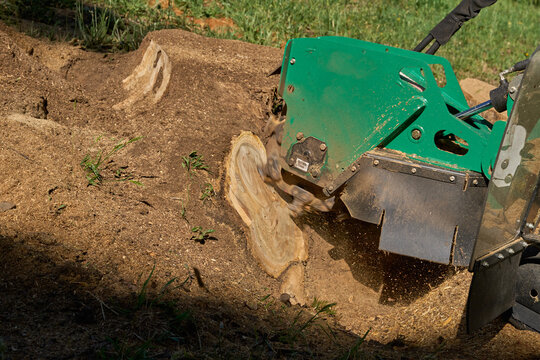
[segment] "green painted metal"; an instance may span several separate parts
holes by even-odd
[[[320,177],[316,179],[305,173],[292,169],[312,182],[332,181],[364,153],[380,146],[403,152],[406,157],[452,169],[482,171],[482,158],[491,133],[491,125],[478,115],[467,121],[460,120],[451,115],[469,108],[449,62],[444,58],[343,37],[296,38],[289,41],[285,50],[279,91],[287,106],[287,116],[281,150],[282,156],[286,158],[299,132],[325,142],[329,149]],[[436,136],[447,136],[453,134],[457,140],[445,140],[454,147],[458,146],[461,154],[441,149],[435,142]],[[439,87],[431,69],[434,63],[441,66],[446,76],[446,86]],[[415,139],[412,135],[413,130],[420,130],[421,138]]]

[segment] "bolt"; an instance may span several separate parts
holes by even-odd
[[[524,247],[524,248],[528,246],[528,243],[526,241],[522,241],[521,240],[520,245]]]
[[[517,90],[518,89],[514,86],[513,86],[509,88],[509,92],[511,93],[515,93]]]
[[[295,64],[296,61],[295,58],[293,58],[290,60],[290,64],[292,65]]]
[[[419,140],[421,138],[422,134],[420,130],[418,129],[413,129],[411,132],[411,137],[415,140]]]
[[[331,184],[329,187],[328,185],[328,191],[330,191],[330,192],[334,190],[334,188]]]
[[[530,223],[527,223],[526,225],[529,229],[533,230],[534,228],[534,224]]]
[[[357,170],[356,166],[353,165],[351,168],[351,172],[355,172]]]
[[[472,185],[478,185],[478,180],[476,179],[474,179],[472,183],[474,184]]]
[[[302,140],[304,136],[305,135],[301,132],[298,132],[296,135],[296,139],[298,140]]]
[[[483,267],[489,267],[489,263],[486,261],[482,261],[481,264]]]
[[[292,158],[290,158],[288,164],[290,165],[288,166],[293,166],[295,162],[296,161]]]
[[[508,167],[509,163],[509,159],[505,159],[501,164],[501,168],[504,169],[506,169]]]
[[[325,151],[327,149],[327,145],[325,143],[321,143],[319,148],[320,148],[321,151]]]
[[[503,260],[504,259],[504,255],[500,253],[497,253],[496,256],[499,260]]]
[[[313,177],[317,178],[320,174],[320,170],[317,168],[312,168],[310,172]]]
[[[509,248],[508,247],[507,252],[512,255],[513,254],[516,252],[511,248]]]
[[[504,181],[506,181],[504,182],[508,184],[512,182],[512,178],[513,178],[511,174],[509,174],[505,177]]]
[[[414,175],[417,171],[417,169],[416,168],[412,168],[411,171]]]
[[[452,182],[454,182],[456,178],[455,179],[455,175],[454,177],[453,175],[449,177],[449,180]]]
[[[373,162],[373,165],[376,166],[379,164],[379,160],[375,159]]]
[[[294,91],[295,89],[293,85],[288,85],[287,89],[289,93],[295,92]]]

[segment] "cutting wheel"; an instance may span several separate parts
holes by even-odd
[[[307,259],[307,248],[301,230],[292,219],[286,202],[281,198],[273,187],[264,181],[258,170],[263,168],[266,163],[266,150],[259,138],[250,132],[243,132],[233,140],[231,151],[226,166],[227,171],[228,195],[229,200],[250,230],[248,245],[253,255],[267,273],[274,277],[278,277],[287,268],[291,262],[300,261]]]

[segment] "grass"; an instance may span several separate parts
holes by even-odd
[[[110,150],[101,149],[94,155],[86,154],[80,164],[85,173],[89,186],[98,186],[102,184],[105,179],[103,173],[105,170],[110,169],[113,162],[111,158],[119,151],[123,149],[130,144],[140,140],[143,137],[135,137],[118,143]],[[125,167],[117,167],[114,172],[114,179],[117,181],[128,181],[138,185],[143,185],[138,181],[133,179],[133,175],[127,172]],[[102,137],[97,137],[96,142],[97,144]]]
[[[222,0],[223,15],[231,18],[239,28],[234,35],[242,34],[242,40],[270,46],[282,46],[286,39],[309,36],[345,36],[407,49],[411,49],[426,36],[429,31],[460,1],[434,0],[407,0],[389,1],[377,0],[373,1],[361,0],[319,0],[299,1],[277,0],[273,1],[259,0]],[[437,53],[449,59],[461,77],[474,76],[493,81],[497,72],[524,58],[536,48],[540,12],[539,1],[504,1],[482,10],[479,16],[466,23],[444,47]]]
[[[305,336],[304,335],[305,330],[312,326],[321,318],[322,314],[327,314],[337,303],[329,303],[316,310],[316,313],[307,319],[306,321],[300,322],[300,317],[304,311],[300,310],[293,320],[291,324],[284,332],[279,338],[281,342],[287,343],[292,345],[296,343],[299,337]]]
[[[123,316],[125,326],[132,329],[126,334],[107,338],[107,344],[96,352],[100,359],[152,359],[161,354],[164,347],[174,346],[181,344],[188,345],[194,339],[186,340],[198,332],[190,311],[180,311],[174,302],[162,300],[164,296],[171,290],[171,285],[178,279],[174,278],[167,281],[159,291],[150,293],[149,288],[155,272],[155,264],[141,286],[139,291],[127,307],[117,308],[118,312],[111,307],[105,306],[116,315]],[[191,278],[189,277],[178,288],[184,285]],[[123,323],[118,319],[114,320],[118,323]],[[136,327],[138,333],[132,333]]]
[[[339,359],[340,360],[354,360],[364,358],[366,357],[361,355],[363,355],[360,351],[360,347],[365,341],[370,331],[369,329],[363,336],[358,338],[354,345],[343,354]]]
[[[184,12],[178,17],[170,7],[149,6],[147,0],[2,0],[0,4],[0,18],[11,22],[23,19],[47,24],[57,28],[66,29],[85,48],[111,51],[136,49],[148,31],[166,28],[181,28],[216,37],[236,39],[268,46],[283,47],[288,39],[299,37],[330,36],[345,36],[407,49],[412,49],[460,1],[434,0],[398,0],[394,1],[374,0],[221,0],[214,1],[194,0],[169,0],[169,4]],[[460,78],[471,76],[496,83],[496,73],[531,54],[537,46],[538,20],[540,16],[540,0],[508,0],[483,9],[479,15],[464,25],[437,54],[449,59]],[[224,18],[231,18],[236,26],[222,31],[213,31],[193,24],[192,18]],[[58,8],[74,10],[68,15],[59,16]],[[49,37],[63,32],[48,30]]]

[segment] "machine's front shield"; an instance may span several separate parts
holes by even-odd
[[[517,93],[516,100],[505,133],[493,171],[483,215],[469,270],[475,271],[469,294],[467,313],[467,322],[469,331],[479,328],[511,308],[515,301],[517,272],[520,264],[520,255],[529,243],[535,243],[534,232],[538,223],[538,211],[537,200],[539,180],[540,162],[540,52],[536,51],[532,57]]]

